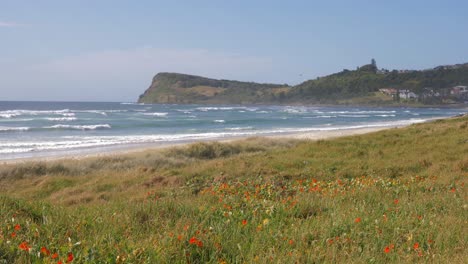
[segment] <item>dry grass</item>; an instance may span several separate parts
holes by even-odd
[[[78,161],[15,164],[0,167],[0,259],[9,263],[48,262],[53,260],[41,248],[57,253],[62,261],[72,252],[76,262],[99,263],[232,263],[257,262],[262,263],[365,262],[374,263],[399,262],[414,263],[467,262],[466,245],[467,206],[465,187],[468,171],[468,116],[358,136],[316,141],[272,140],[258,138],[230,143],[198,143],[183,147],[119,156],[94,158]],[[26,252],[18,248],[21,242],[26,242],[31,250]],[[21,230],[13,229],[18,223]]]

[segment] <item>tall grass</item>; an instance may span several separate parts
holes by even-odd
[[[318,263],[389,263],[439,263],[443,262],[466,263],[468,259],[466,230],[467,208],[465,186],[468,173],[468,116],[374,133],[366,135],[319,141],[289,141],[258,139],[229,143],[199,143],[180,148],[120,156],[72,161],[7,165],[0,167],[0,260],[7,263],[51,262],[66,261],[71,255],[77,263]]]

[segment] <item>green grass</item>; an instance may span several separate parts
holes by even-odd
[[[272,140],[258,138],[232,143],[199,143],[183,147],[128,155],[70,161],[5,165],[0,168],[0,263],[56,263],[59,259],[65,262],[70,252],[77,263],[384,263],[466,263],[468,259],[466,230],[468,214],[465,186],[468,173],[468,116],[358,136],[316,141]],[[27,242],[29,251],[20,250],[19,244]],[[58,253],[58,258],[52,259],[53,253]]]

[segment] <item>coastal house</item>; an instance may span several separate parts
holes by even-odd
[[[383,88],[379,89],[380,92],[384,94],[392,96],[392,97],[396,95],[397,93],[397,89],[391,88]]]
[[[413,92],[409,90],[399,90],[399,95],[400,99],[404,99],[409,100],[417,99],[418,97],[418,95]]]
[[[459,85],[461,86],[456,86],[451,89],[450,94],[454,96],[460,96],[464,95],[468,93],[468,86],[463,86]]]

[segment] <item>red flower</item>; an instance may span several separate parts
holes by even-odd
[[[19,249],[26,251],[29,251],[30,247],[27,242],[23,242],[19,245]]]
[[[11,238],[15,238],[16,237],[16,233],[14,232],[12,232],[11,237]]]
[[[395,205],[399,203],[399,200],[397,199],[395,199],[394,202]]]
[[[196,237],[192,237],[191,239],[190,237],[189,243],[192,244],[196,244],[198,240]]]
[[[50,255],[50,251],[45,247],[41,247],[41,248],[40,252],[46,256]]]
[[[195,237],[192,237],[191,239],[190,237],[189,244],[193,244],[199,246],[197,247],[201,247],[203,246],[203,242],[199,240]]]
[[[419,247],[419,243],[416,242],[415,244],[414,242],[413,249],[417,250]]]
[[[67,258],[67,262],[72,262],[74,258],[73,253],[71,252],[69,252]]]
[[[14,227],[14,230],[19,231],[21,228],[22,227],[18,224],[17,223]]]
[[[51,257],[53,259],[59,258],[58,257],[58,253],[54,253]]]
[[[245,220],[242,220],[242,224],[243,226],[247,225],[247,220],[243,219]]]
[[[384,253],[387,253],[385,254],[390,253],[391,249],[388,245],[387,247],[384,248]]]
[[[449,190],[453,193],[457,191],[456,190],[455,188],[451,188],[451,190]]]
[[[392,252],[390,251],[394,248],[394,244],[390,244],[390,245],[384,248],[384,253],[387,253],[385,254]]]
[[[294,242],[291,238],[288,243],[291,245],[295,244],[294,243]]]
[[[58,264],[62,264],[64,263],[60,260],[56,263]]]
[[[359,217],[355,219],[354,222],[356,223],[360,223],[361,222],[361,218]]]

